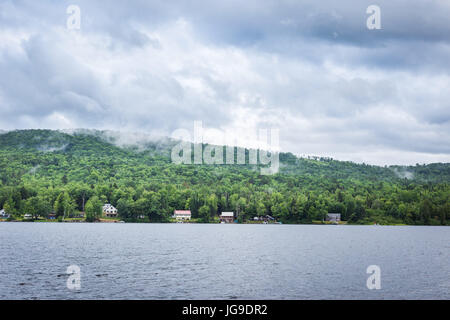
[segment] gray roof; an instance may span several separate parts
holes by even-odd
[[[342,215],[339,213],[328,213],[327,215],[330,217],[339,217]]]

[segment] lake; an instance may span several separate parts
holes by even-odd
[[[450,227],[395,226],[269,225],[175,224],[6,223],[0,223],[0,299],[450,299]],[[80,268],[81,289],[68,290],[66,269],[72,264]],[[379,265],[381,289],[368,290],[366,283],[369,276],[366,271],[369,265]]]

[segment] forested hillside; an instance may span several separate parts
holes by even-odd
[[[58,215],[83,211],[102,203],[109,202],[118,208],[123,220],[167,221],[174,209],[191,209],[193,216],[206,223],[223,210],[237,212],[241,222],[257,216],[270,215],[285,223],[308,223],[322,220],[328,212],[341,213],[344,220],[354,223],[448,224],[450,220],[450,164],[440,164],[382,167],[338,161],[326,158],[300,158],[288,153],[280,154],[280,173],[271,176],[260,175],[258,167],[249,165],[177,165],[170,162],[170,149],[177,142],[166,139],[131,145],[118,144],[115,137],[100,131],[77,131],[70,133],[46,130],[22,130],[0,134],[0,208],[14,215],[26,213],[44,216],[53,211]]]

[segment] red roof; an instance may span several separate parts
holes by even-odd
[[[175,209],[174,214],[179,215],[191,215],[191,211],[189,210],[176,210]]]

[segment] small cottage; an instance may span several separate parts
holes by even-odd
[[[105,204],[103,207],[103,215],[106,217],[116,217],[118,216],[118,212],[116,208],[110,204]]]
[[[234,212],[222,212],[220,216],[219,217],[220,221],[226,223],[233,223],[234,219]]]
[[[85,218],[85,212],[82,211],[80,212],[73,216],[76,218]]]
[[[326,220],[331,222],[335,222],[337,223],[341,221],[341,214],[339,213],[328,213],[327,216]]]
[[[189,210],[175,210],[174,213],[173,218],[180,221],[185,220],[190,220],[191,218],[191,211]]]
[[[6,213],[4,209],[3,209],[1,210],[0,211],[0,218],[5,218],[3,219],[8,218],[10,217],[10,215]]]

